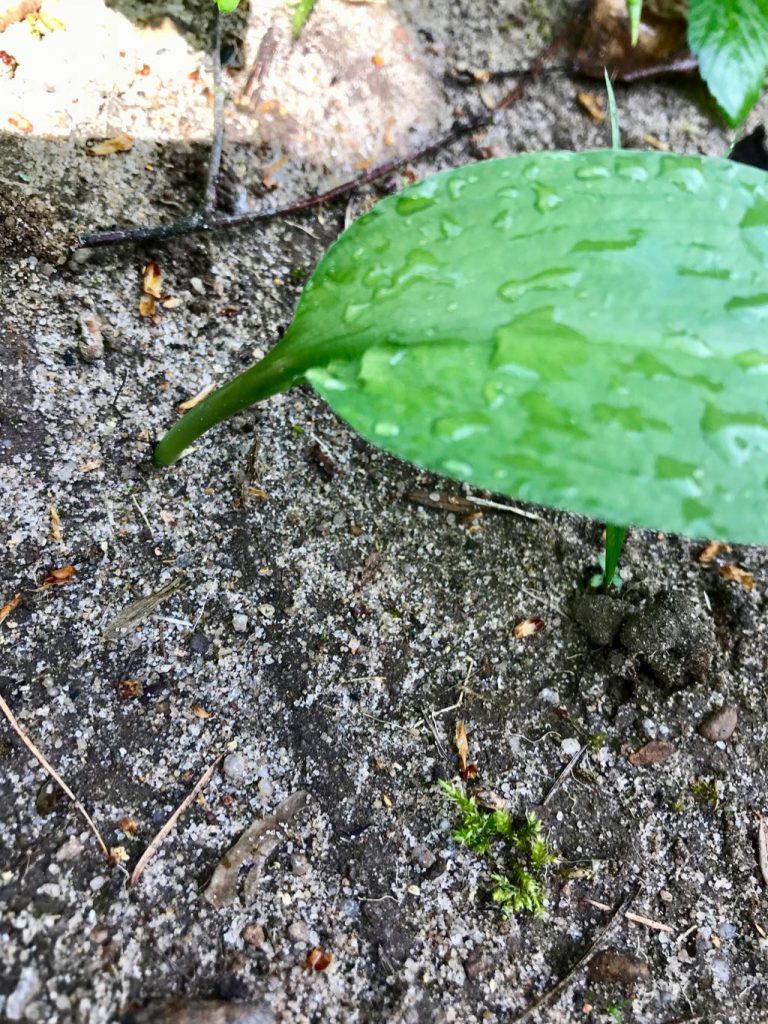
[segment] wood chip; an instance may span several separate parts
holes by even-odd
[[[720,574],[724,579],[737,582],[748,592],[752,592],[754,587],[754,579],[751,573],[733,564],[728,564],[720,567]]]
[[[660,763],[666,760],[676,752],[676,748],[671,742],[658,740],[654,740],[646,744],[628,756],[628,762],[634,766],[648,766]]]
[[[543,629],[545,624],[543,619],[536,617],[532,617],[518,622],[515,626],[513,631],[515,639],[521,639],[526,638],[537,633]]]
[[[605,111],[602,105],[601,99],[594,94],[586,92],[579,92],[577,95],[577,100],[582,107],[597,124],[602,124],[605,120]]]
[[[133,137],[124,132],[95,144],[88,149],[89,155],[101,157],[111,155],[118,152],[125,152],[132,148],[134,141]]]
[[[332,954],[327,953],[319,947],[314,947],[308,955],[306,961],[307,968],[319,972],[326,970],[332,961]]]
[[[16,593],[16,594],[0,608],[0,626],[18,606],[21,600],[21,593]]]
[[[194,396],[180,403],[177,407],[177,411],[182,414],[193,408],[203,401],[217,387],[216,383],[210,383]]]
[[[50,507],[50,512],[52,524],[51,537],[55,543],[62,543],[62,537],[60,525],[60,519],[56,509],[52,504]]]
[[[463,720],[458,720],[455,729],[454,743],[462,772],[466,770],[468,761],[469,753],[468,738],[465,726]]]

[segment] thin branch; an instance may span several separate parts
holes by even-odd
[[[640,892],[641,886],[638,885],[627,897],[615,911],[607,924],[599,933],[583,954],[560,980],[531,1003],[517,1016],[511,1020],[508,1024],[520,1024],[527,1019],[536,1011],[548,1004],[566,988],[591,958],[602,943],[615,926],[624,916],[628,908]]]
[[[112,862],[113,859],[108,848],[97,827],[81,803],[67,784],[32,741],[20,724],[4,699],[0,695],[0,708],[11,726],[26,747],[69,798],[87,823],[94,835],[102,852],[108,861]]]
[[[196,798],[201,791],[210,780],[216,768],[224,755],[220,753],[206,770],[193,789],[168,819],[155,836],[138,861],[130,877],[130,886],[132,887],[136,885],[146,866],[175,826],[178,820]]]
[[[275,208],[242,214],[201,217],[198,212],[168,224],[139,228],[123,228],[80,236],[80,248],[92,248],[138,242],[157,241],[202,232],[228,230],[248,226],[320,206],[390,174],[407,164],[414,163],[432,155],[462,137],[498,123],[506,110],[522,98],[530,85],[538,80],[549,61],[572,36],[583,15],[581,10],[570,20],[565,28],[539,55],[526,75],[499,102],[492,110],[477,116],[455,122],[449,130],[410,153],[381,164],[339,185],[318,194]]]
[[[222,82],[221,51],[221,40],[222,36],[220,11],[217,5],[215,10],[212,51],[213,71],[214,128],[204,200],[201,212],[203,221],[212,213],[215,208],[223,146],[224,130],[224,90]]]

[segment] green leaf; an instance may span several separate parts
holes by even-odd
[[[166,465],[208,427],[262,398],[306,378],[344,419],[372,442],[422,467],[531,502],[560,507],[607,521],[747,543],[768,543],[768,409],[765,404],[768,358],[768,178],[762,171],[724,160],[649,152],[529,153],[447,171],[384,200],[349,228],[322,259],[301,297],[293,322],[282,341],[259,363],[189,412],[156,448],[155,460]]]
[[[299,0],[293,5],[294,11],[292,22],[292,37],[295,41],[299,36],[317,0]]]
[[[698,59],[701,74],[729,122],[734,125],[743,121],[759,97],[768,67],[768,3],[764,0],[691,0],[688,28],[689,46]]]
[[[627,0],[629,16],[630,16],[631,41],[633,46],[637,45],[639,34],[640,21],[642,12],[643,0]]]
[[[223,13],[230,13],[238,7],[240,0],[216,0],[219,10]]]
[[[612,149],[617,150],[621,149],[621,141],[619,121],[614,90],[607,69],[604,69],[604,77],[609,107],[609,112],[611,131],[611,139]]]

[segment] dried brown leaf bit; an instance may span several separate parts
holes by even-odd
[[[543,629],[545,624],[543,619],[536,617],[532,617],[523,620],[515,625],[513,632],[516,639],[524,639],[537,633]]]
[[[133,137],[128,134],[123,132],[109,139],[97,143],[90,147],[88,151],[90,155],[100,157],[113,155],[114,153],[127,151],[132,148],[134,141]]]
[[[596,954],[589,963],[587,970],[587,980],[592,983],[606,983],[623,985],[630,987],[650,979],[650,973],[646,964],[638,958],[611,950],[605,950]]]
[[[333,958],[332,954],[326,952],[319,947],[314,947],[307,956],[306,963],[307,968],[319,972],[325,971],[331,963]]]
[[[162,297],[162,272],[159,264],[155,261],[151,261],[146,264],[143,273],[143,289],[145,294],[158,299]]]
[[[458,757],[461,771],[466,771],[469,754],[468,738],[465,725],[462,719],[456,722],[454,742]]]
[[[629,755],[628,760],[632,765],[642,767],[648,766],[660,763],[666,760],[676,752],[676,749],[672,743],[667,741],[651,741]]]
[[[697,559],[699,563],[707,564],[714,560],[722,553],[730,551],[730,546],[720,541],[709,541],[699,554]]]
[[[737,582],[740,585],[748,592],[752,592],[754,587],[754,579],[751,573],[733,564],[728,564],[720,567],[720,574],[724,579]]]
[[[579,103],[596,124],[602,124],[605,119],[605,112],[601,99],[594,94],[586,92],[578,92],[577,99]]]
[[[197,394],[189,399],[180,403],[177,407],[177,411],[182,414],[193,408],[205,399],[211,392],[215,390],[217,385],[214,383],[210,383]]]
[[[71,565],[67,565],[63,567],[51,570],[44,578],[41,583],[41,587],[45,588],[53,586],[58,586],[66,584],[76,573],[76,569]]]
[[[56,543],[62,543],[62,536],[60,524],[60,519],[56,509],[52,504],[50,507],[51,522],[52,520],[51,539]]]
[[[17,593],[0,608],[0,626],[18,606],[21,600],[21,593]]]

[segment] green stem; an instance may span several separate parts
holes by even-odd
[[[164,436],[155,447],[153,459],[157,465],[168,466],[175,462],[184,450],[211,427],[265,398],[288,389],[301,378],[301,371],[290,358],[285,355],[282,346],[277,346],[263,359],[211,394],[198,405],[186,413]]]
[[[628,530],[627,527],[606,524],[605,531],[605,550],[604,583],[606,589],[610,587],[614,579]]]

